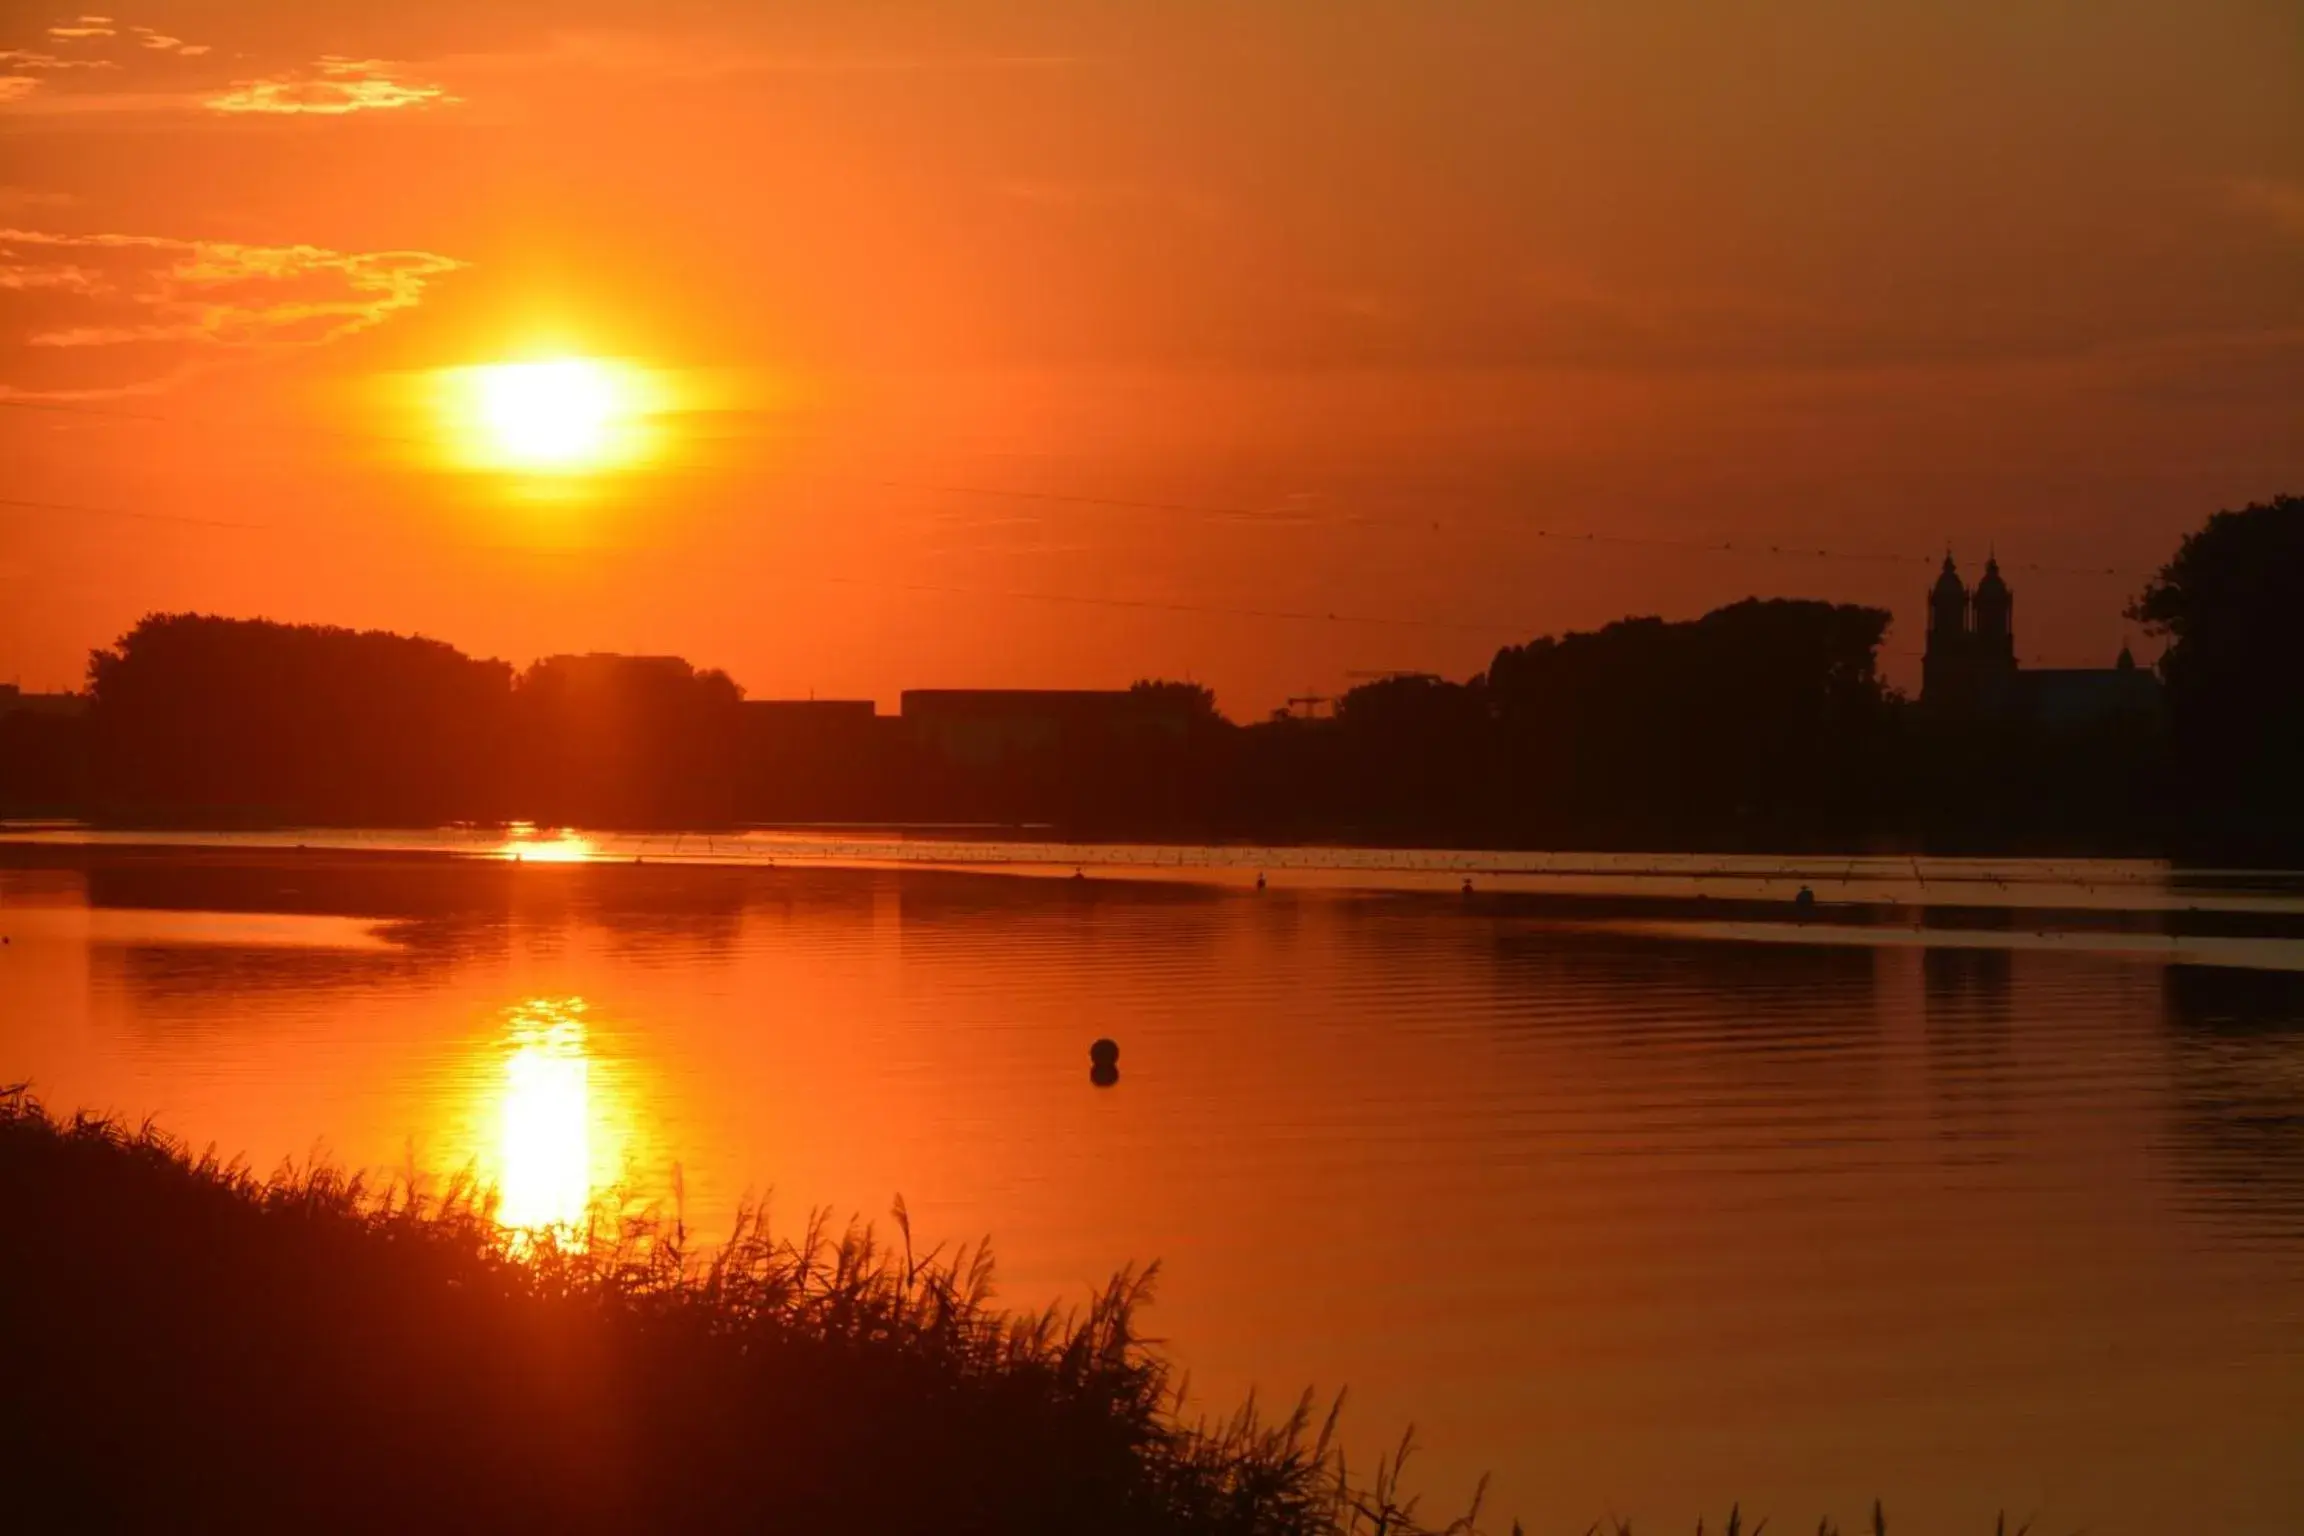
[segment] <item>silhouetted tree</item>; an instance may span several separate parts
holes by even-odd
[[[1827,841],[1865,828],[1879,809],[1891,740],[1890,699],[1876,672],[1876,654],[1891,618],[1885,610],[1825,602],[1748,599],[1685,623],[1645,617],[1499,651],[1485,679],[1503,750],[1512,829],[1521,841],[1587,844],[1596,841],[1705,845]]]
[[[1941,848],[2151,850],[2166,824],[2160,711],[2152,705],[2061,722],[2021,708],[1924,717],[1883,687],[1876,662],[1890,616],[1880,608],[1751,598],[1685,622],[1643,617],[1500,649],[1487,672],[1462,682],[1402,673],[1351,689],[1331,717],[1234,726],[1201,684],[1145,678],[1123,694],[1061,691],[910,696],[900,721],[861,708],[745,703],[733,680],[673,656],[550,656],[520,675],[432,640],[184,614],[151,616],[91,662],[93,705],[83,734],[0,720],[0,808],[66,808],[84,740],[98,810],[116,817],[404,823],[517,817],[594,826],[701,826],[793,814],[847,819],[1042,822],[1090,836],[1325,838],[1523,847],[1844,848],[1884,839]],[[2304,848],[2292,786],[2304,780],[2304,641],[2304,501],[2286,498],[2210,519],[2138,600],[2133,614],[2172,641],[2165,664],[2181,746],[2179,788],[2200,840],[2238,852]]]
[[[136,817],[413,824],[494,814],[502,806],[505,710],[512,670],[502,661],[476,661],[443,642],[382,632],[182,614],[152,614],[90,662],[91,732],[99,797],[112,814]]]
[[[1494,824],[1491,770],[1496,735],[1484,678],[1461,684],[1424,674],[1402,674],[1367,682],[1349,690],[1337,703],[1334,732],[1345,782],[1339,786],[1351,823],[1396,837],[1453,842],[1479,838]]]
[[[698,671],[681,658],[596,654],[545,658],[519,676],[511,710],[521,746],[520,806],[534,820],[597,826],[713,825],[734,820],[738,803],[742,690],[719,669]]]
[[[2265,503],[2218,512],[2189,537],[2132,604],[2130,615],[2170,642],[2159,666],[2166,685],[2180,816],[2195,838],[2220,853],[2286,857],[2304,849],[2304,652],[2304,498],[2282,494]]]
[[[1157,713],[1183,718],[1188,729],[1209,729],[1222,727],[1228,723],[1218,710],[1214,691],[1203,684],[1162,679],[1140,679],[1131,685],[1130,693],[1157,706]]]

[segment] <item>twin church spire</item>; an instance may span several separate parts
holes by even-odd
[[[1963,582],[1952,554],[1948,550],[1930,598],[1929,636],[1932,644],[1941,630],[1947,638],[1955,634],[1974,637],[1989,653],[2005,655],[2011,667],[2014,663],[2013,594],[2001,573],[1995,556],[1988,556],[1983,575],[1972,591]]]
[[[1989,556],[1982,577],[1971,590],[1962,578],[1949,549],[1928,599],[1928,625],[1923,667],[1923,697],[1971,705],[2009,685],[2017,669],[2013,622],[2013,593],[2000,572],[1995,556]]]
[[[2157,682],[2150,671],[2138,667],[2125,645],[2113,668],[2019,669],[2015,643],[2013,593],[1992,556],[1972,589],[1963,579],[1949,550],[1929,594],[1921,703],[1939,720],[1980,720],[2060,728],[2118,718],[2141,719],[2160,707]]]

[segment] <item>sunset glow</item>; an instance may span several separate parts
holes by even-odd
[[[9,1197],[0,1314],[16,1529],[496,1528],[1416,1536],[1512,1530],[2304,1531],[2304,201],[2304,0],[1243,2],[778,0],[185,0],[142,8],[0,8],[0,1179]]]
[[[495,363],[445,371],[440,398],[443,427],[454,446],[454,458],[465,467],[529,474],[576,475],[633,463],[645,455],[649,398],[639,371],[625,365],[584,357],[562,357],[543,360]]]
[[[561,28],[551,7],[401,10],[235,0],[143,17],[24,12],[0,23],[0,130],[14,150],[0,195],[0,451],[14,496],[66,508],[5,509],[0,675],[35,691],[78,687],[89,651],[146,613],[194,605],[421,629],[520,663],[565,646],[681,655],[727,669],[755,697],[880,698],[924,686],[1096,687],[1188,671],[1241,720],[1380,670],[1471,676],[1503,646],[1644,613],[1686,619],[1754,594],[1862,602],[1894,613],[1881,669],[1916,690],[1927,584],[1947,543],[2021,571],[2027,665],[2100,668],[2129,640],[2120,609],[2199,512],[2293,486],[2304,168],[2289,8],[2237,0],[2036,17],[2026,8],[1793,1],[1774,19],[1637,0],[1382,9],[1344,26],[1310,0],[1244,7],[707,5],[692,13],[611,0]],[[1944,60],[1973,65],[1948,117]]]

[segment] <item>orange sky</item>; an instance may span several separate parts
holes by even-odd
[[[2041,664],[2102,664],[2124,639],[2121,600],[2206,511],[2304,487],[2304,12],[2287,0],[1702,4],[1646,0],[1460,3],[697,3],[276,0],[133,6],[95,19],[10,5],[0,29],[0,496],[103,511],[0,505],[0,677],[53,688],[145,610],[183,607],[425,631],[516,662],[570,647],[670,651],[727,667],[757,696],[979,684],[1114,685],[1144,674],[1197,676],[1242,716],[1363,669],[1477,670],[1499,643],[1640,611],[1684,615],[1758,591],[1891,605],[1891,674],[1912,682],[1927,558],[1947,541],[2015,563],[2021,652]],[[411,375],[546,350],[628,358],[671,383],[644,466],[546,484],[455,468],[409,397]],[[1774,557],[1689,547],[1732,541],[1906,558]]]

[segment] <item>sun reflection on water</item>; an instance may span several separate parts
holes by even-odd
[[[615,1178],[624,1138],[610,1098],[598,1093],[583,999],[530,999],[511,1010],[498,1093],[494,1179],[499,1195],[498,1220],[507,1227],[523,1229],[570,1227],[582,1222],[598,1191]]]
[[[529,824],[515,823],[506,842],[496,851],[499,857],[518,862],[577,863],[589,861],[597,856],[597,850],[592,840],[570,829],[540,831]]]

